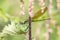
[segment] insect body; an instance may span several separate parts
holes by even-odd
[[[47,7],[44,7],[44,9],[41,9],[37,12],[35,14],[32,18],[32,22],[36,21],[33,19],[36,19],[43,15],[47,10]],[[29,21],[28,20],[24,21],[23,25],[24,24]]]

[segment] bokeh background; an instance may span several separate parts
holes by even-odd
[[[60,40],[60,0],[44,0],[45,3],[48,8],[48,10],[44,13],[45,14],[38,18],[39,20],[41,19],[48,18],[52,18],[50,20],[46,20],[37,22],[32,22],[32,40]],[[24,2],[25,13],[27,14],[27,15],[24,15],[24,17],[21,13],[20,15],[21,8],[20,10],[20,0],[0,0],[0,32],[3,30],[4,26],[8,24],[7,22],[8,20],[6,16],[4,15],[8,14],[15,17],[20,17],[20,19],[22,22],[28,18],[26,16],[28,15],[28,13],[27,9],[28,11],[28,0],[23,0]],[[27,40],[28,38],[27,33],[26,35],[22,34],[18,36],[12,36],[10,35],[6,38],[9,40]],[[37,0],[35,0],[34,3],[33,7],[34,6],[33,12],[34,10],[34,14],[35,13],[41,9],[42,7],[41,8],[42,4],[39,5],[38,3],[40,2]],[[2,8],[3,11],[1,11]],[[43,0],[39,0],[41,1]]]

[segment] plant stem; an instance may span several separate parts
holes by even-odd
[[[29,40],[33,40],[31,38],[31,17],[29,15],[29,21],[28,19],[29,25]]]

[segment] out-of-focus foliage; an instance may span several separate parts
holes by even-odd
[[[0,30],[2,32],[2,30],[5,28],[5,25],[7,26],[8,29],[9,29],[9,26],[11,26],[12,27],[11,30],[13,30],[12,28],[15,26],[7,25],[11,23],[11,21],[15,22],[15,23],[23,22],[28,19],[28,0],[23,0],[24,1],[24,6],[25,6],[25,15],[24,16],[20,14],[20,0],[0,0]],[[45,40],[46,39],[45,34],[47,30],[46,25],[45,24],[47,23],[45,21],[39,21],[39,22],[32,22],[32,39],[36,39],[36,40]],[[50,33],[50,40],[60,40],[60,39],[58,39],[57,28],[56,26],[60,26],[60,20],[59,17],[60,17],[60,12],[58,12],[57,8],[56,9],[54,4],[56,4],[56,3],[53,3],[54,7],[52,9],[53,12],[51,14],[50,16],[52,16],[52,19],[51,20],[55,20],[56,21],[56,26],[53,25],[52,21],[50,22],[50,28],[52,29],[52,33]],[[2,37],[2,40],[26,40],[26,35],[22,34],[19,35],[19,31],[17,36],[15,35],[4,34],[4,35],[1,34],[0,36],[4,36]],[[41,9],[41,6],[38,5],[38,0],[36,0],[34,1],[34,8],[33,11],[34,11],[34,14]],[[18,29],[17,30],[20,31],[21,33],[24,33],[25,32],[25,27],[27,27],[26,25],[28,24],[23,24],[23,25],[19,24],[17,26],[19,26],[19,27],[17,27]],[[38,18],[38,20],[40,20],[40,19],[49,18],[49,16],[48,16],[48,11],[45,12],[44,15],[42,15],[41,17]],[[46,5],[49,5],[49,2],[46,1]],[[16,31],[16,29],[14,29],[14,33]],[[22,30],[23,32],[21,32],[21,30]],[[10,32],[7,32],[7,33],[10,33]],[[22,29],[20,30],[20,29]]]

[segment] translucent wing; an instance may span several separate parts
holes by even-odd
[[[36,19],[43,15],[45,13],[47,9],[47,7],[45,7],[45,8],[38,11],[32,18],[32,19]]]

